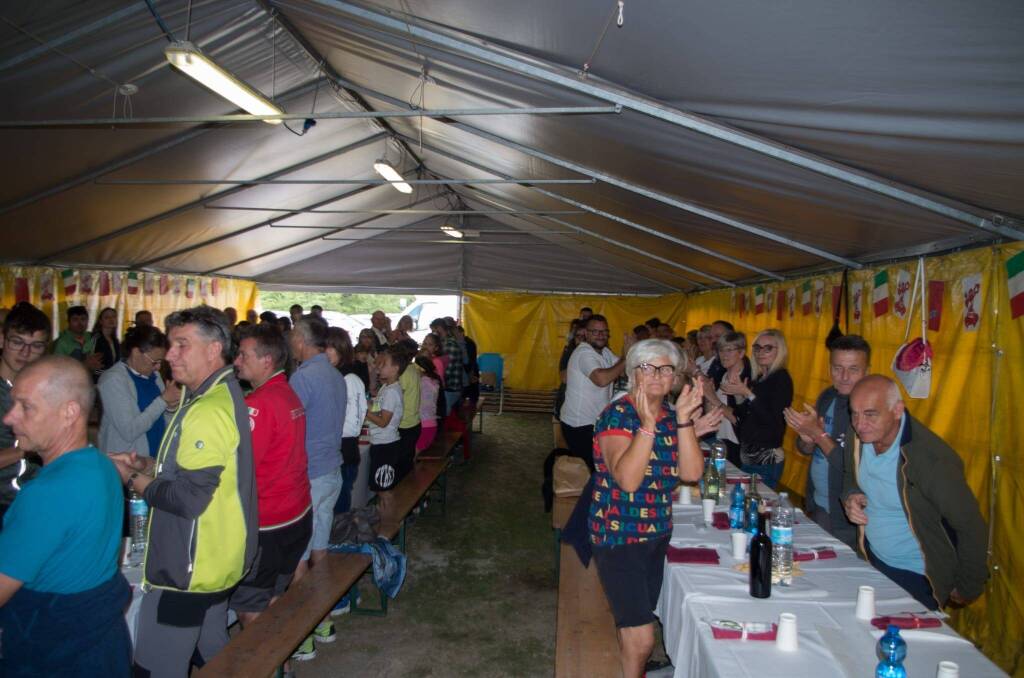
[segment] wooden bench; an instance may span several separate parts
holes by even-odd
[[[553,504],[552,525],[555,531],[559,562],[556,568],[558,579],[558,600],[556,630],[556,678],[617,678],[621,675],[620,654],[614,620],[596,570],[596,565],[592,559],[588,568],[584,568],[572,545],[560,543],[559,536],[562,528],[573,510],[578,497],[556,497]]]
[[[310,569],[306,576],[291,585],[286,592],[253,623],[241,630],[217,656],[202,668],[198,675],[204,678],[217,676],[245,678],[272,675],[314,628],[331,610],[341,597],[355,585],[371,565],[370,557],[362,554],[329,553],[323,563]],[[381,502],[378,535],[390,540],[399,539],[399,546],[404,552],[406,519],[423,497],[440,481],[442,513],[446,503],[445,473],[449,462],[447,452],[461,437],[461,433],[443,434],[432,448],[444,449],[445,453],[437,458],[422,457],[415,462],[414,468]],[[382,609],[386,611],[386,598],[382,595]]]

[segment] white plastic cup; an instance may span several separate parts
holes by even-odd
[[[781,613],[779,617],[776,640],[776,645],[779,650],[787,652],[795,652],[798,648],[797,618],[795,614],[789,613]]]
[[[735,531],[731,533],[732,555],[735,560],[745,560],[747,545],[749,534],[743,531]]]
[[[856,618],[863,621],[869,621],[874,618],[876,614],[875,601],[875,589],[871,586],[859,586],[855,612]]]
[[[713,523],[713,519],[715,508],[717,504],[715,499],[702,499],[701,503],[703,512],[703,516],[705,524],[710,525]]]
[[[950,661],[940,661],[937,666],[936,678],[959,678],[959,667],[957,663]]]
[[[679,503],[682,505],[688,505],[692,504],[692,493],[690,485],[681,485],[681,489],[679,497]]]

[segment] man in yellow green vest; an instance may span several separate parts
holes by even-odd
[[[185,678],[195,653],[200,664],[209,661],[227,642],[227,605],[229,594],[251,566],[255,553],[258,522],[250,431],[244,398],[231,366],[232,335],[224,313],[205,305],[171,314],[166,320],[170,347],[166,355],[174,380],[183,386],[182,398],[169,423],[156,458],[143,458],[130,453],[113,455],[128,489],[141,495],[151,508],[143,581],[144,596],[139,610],[134,660],[136,675]]]

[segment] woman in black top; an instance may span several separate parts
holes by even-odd
[[[788,353],[785,338],[779,330],[769,329],[758,333],[753,345],[752,380],[746,381],[726,377],[722,385],[723,392],[743,399],[735,409],[740,445],[741,468],[745,473],[758,473],[771,488],[776,489],[784,468],[784,455],[782,444],[786,428],[783,411],[792,404],[794,388],[792,380],[786,368]]]
[[[95,347],[94,352],[101,355],[101,367],[96,373],[97,375],[108,369],[119,362],[121,358],[121,346],[116,334],[117,324],[117,310],[108,306],[101,311],[92,330],[95,341]]]

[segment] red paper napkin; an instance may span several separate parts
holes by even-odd
[[[723,512],[716,512],[713,514],[712,525],[713,527],[720,530],[730,530],[730,522],[728,514]]]
[[[890,625],[894,625],[901,629],[937,628],[943,624],[940,619],[928,616],[919,616],[912,614],[906,614],[901,616],[884,616],[873,618],[870,623],[877,628],[884,630]]]
[[[710,564],[717,565],[720,561],[719,555],[716,549],[697,547],[690,548],[686,547],[678,547],[668,546],[667,557],[668,562],[678,564]]]
[[[724,628],[712,625],[712,631],[714,639],[733,639],[737,640],[742,639],[743,635],[741,631],[733,629]],[[745,640],[760,641],[775,641],[777,633],[777,624],[773,623],[770,631],[758,632],[748,632]]]
[[[824,560],[837,558],[836,552],[832,549],[821,549],[799,552],[794,552],[793,557],[793,561],[801,561]]]

